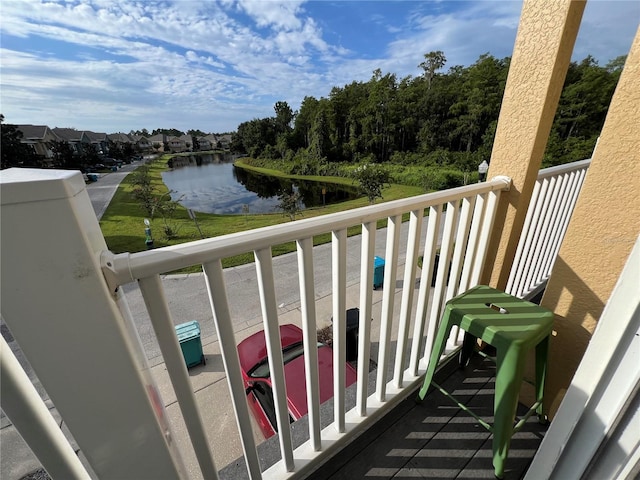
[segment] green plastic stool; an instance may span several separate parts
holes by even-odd
[[[447,302],[434,345],[423,385],[418,396],[419,401],[423,400],[431,384],[473,416],[493,434],[493,463],[496,477],[502,478],[512,435],[519,430],[535,411],[542,420],[544,386],[547,364],[548,345],[553,323],[553,313],[544,308],[487,286],[479,285]],[[460,357],[461,366],[466,366],[471,355],[477,337],[496,348],[496,372],[494,406],[494,425],[489,425],[432,380],[435,371],[453,326],[458,326],[466,332]],[[536,401],[524,417],[514,426],[517,405],[528,351],[536,347],[536,368],[535,379]]]

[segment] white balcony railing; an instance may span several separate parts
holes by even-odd
[[[544,169],[540,171],[526,216],[506,290],[510,294],[522,298],[534,296],[543,289],[550,275],[577,199],[591,161],[589,159]]]
[[[446,300],[479,283],[500,193],[510,187],[510,179],[501,176],[487,182],[310,219],[133,254],[111,254],[106,247],[81,180],[68,173],[23,170],[3,175],[3,220],[15,222],[16,230],[3,229],[2,290],[2,314],[98,478],[161,472],[163,477],[184,476],[184,470],[148,369],[121,286],[137,280],[203,477],[217,479],[217,470],[177,338],[160,275],[194,265],[202,266],[249,478],[284,478],[309,472],[401,401],[419,384],[428,360],[438,320]],[[248,252],[254,255],[277,417],[281,461],[263,471],[257,454],[236,347],[236,339],[221,259]],[[301,316],[305,347],[309,440],[294,451],[287,407],[272,247],[287,242],[296,242]],[[316,293],[321,286],[315,282],[313,236],[331,233],[334,370],[334,422],[321,430],[317,362],[315,347],[317,326]],[[345,412],[344,368],[346,352],[347,228],[360,226],[358,373],[356,407]],[[17,407],[27,401],[37,403],[34,392],[19,391],[19,402],[3,408],[35,452],[48,451],[41,459],[46,469],[66,477],[78,470],[63,446],[52,461],[49,441],[23,425],[41,424],[42,409]],[[372,338],[371,321],[374,247],[378,221],[386,221],[385,267],[379,338]],[[526,219],[531,231],[542,218],[556,218],[543,209],[559,209],[565,225],[571,210],[561,195],[568,195],[575,203],[576,189],[556,188],[557,180],[547,188],[559,193]],[[370,396],[367,385],[371,344],[379,341],[375,390]],[[36,250],[28,240],[38,232],[38,222],[46,223],[52,233]],[[520,257],[539,262],[543,255],[527,251],[538,245],[533,240],[518,249]],[[53,185],[50,196],[30,187],[29,176]],[[128,404],[121,418],[111,417],[109,406],[118,401]],[[3,344],[2,370],[25,376],[3,359],[8,348]],[[395,287],[400,275],[407,286],[419,280],[419,289]],[[71,361],[91,354],[91,366]],[[98,345],[86,346],[83,336],[91,336]],[[400,243],[400,228],[407,228],[406,242]],[[419,273],[416,259],[423,252],[423,267]],[[394,309],[395,295],[400,295],[400,309]],[[93,381],[92,376],[102,376],[113,381]],[[543,171],[543,183],[554,175]],[[405,257],[403,273],[398,258]],[[122,462],[133,455],[136,462]],[[402,227],[403,215],[409,219]]]
[[[306,469],[353,436],[380,412],[389,410],[405,389],[413,387],[426,366],[423,336],[427,332],[427,354],[444,301],[478,282],[499,195],[510,183],[509,179],[499,178],[489,182],[277,226],[137,254],[103,255],[104,273],[112,289],[122,284],[137,280],[139,284],[200,463],[209,463],[209,452],[197,450],[204,434],[189,382],[184,373],[182,354],[175,341],[173,323],[158,275],[200,263],[204,271],[219,342],[222,349],[229,387],[233,401],[247,466],[252,478],[260,478],[261,468],[251,432],[251,424],[235,346],[237,342],[233,330],[221,262],[224,258],[248,252],[254,252],[264,326],[270,354],[269,362],[275,402],[282,461],[265,472],[265,478]],[[334,363],[334,423],[321,432],[320,425],[317,361],[314,348],[306,350],[307,391],[311,393],[309,415],[310,441],[294,452],[289,425],[280,337],[272,249],[277,245],[294,240],[297,244],[303,331],[306,345],[315,345],[317,331],[313,261],[313,237],[328,232],[332,234],[332,272]],[[362,227],[360,309],[357,405],[349,414],[347,427],[345,407],[346,283],[347,229],[355,225]],[[406,247],[405,280],[416,278],[420,242],[423,236],[422,221],[427,212],[429,224],[426,231],[425,258],[412,336],[411,331],[414,288],[406,288],[403,292],[393,378],[387,378],[387,365],[392,354],[391,339],[395,291],[400,250],[399,237],[403,214],[409,214],[409,233]],[[379,220],[387,220],[385,265],[376,390],[370,398],[367,393],[372,309],[372,294],[376,225]],[[449,274],[449,262],[440,260],[433,292],[430,287],[435,256],[439,246],[441,259],[451,259],[451,277],[460,281],[444,281]],[[408,353],[409,365],[404,364]]]

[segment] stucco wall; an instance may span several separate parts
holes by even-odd
[[[496,218],[501,220],[496,221],[483,274],[482,282],[501,289],[505,288],[530,200],[540,167],[580,24],[585,5],[583,1],[558,0],[546,2],[531,0],[524,2],[495,137],[488,176],[505,175],[511,177],[513,183],[510,191],[502,194]]]
[[[547,383],[546,398],[553,414],[570,383],[600,316],[640,231],[640,28],[635,38],[613,99],[589,170],[541,304],[556,313],[555,335],[552,339],[549,359],[551,367]],[[640,283],[640,266],[638,279]]]

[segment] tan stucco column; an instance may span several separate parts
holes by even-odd
[[[502,194],[496,219],[504,219],[496,221],[481,282],[501,289],[505,288],[530,200],[540,167],[583,13],[585,2],[580,0],[525,0],[523,7],[498,123],[488,174],[488,178],[498,175],[510,176],[513,181],[511,190]]]
[[[554,311],[556,318],[549,359],[551,366],[546,389],[547,404],[551,406],[551,415],[555,412],[570,383],[603,310],[640,232],[640,115],[640,28],[634,40],[609,108],[599,141],[544,295],[542,305]],[[640,265],[636,265],[636,283],[640,285]]]

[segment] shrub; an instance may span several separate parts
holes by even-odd
[[[441,190],[458,187],[465,184],[465,174],[459,170],[449,169],[425,169],[425,170],[422,176],[422,186],[426,191]]]
[[[353,171],[352,176],[358,182],[359,187],[363,194],[367,196],[370,204],[374,203],[376,198],[382,198],[382,190],[385,184],[389,184],[390,176],[386,169],[378,165],[366,163],[358,167]]]
[[[276,208],[277,208],[283,211],[283,213],[288,215],[291,221],[294,221],[297,214],[299,214],[301,210],[301,197],[298,191],[291,192],[282,192],[278,197],[279,202]]]

